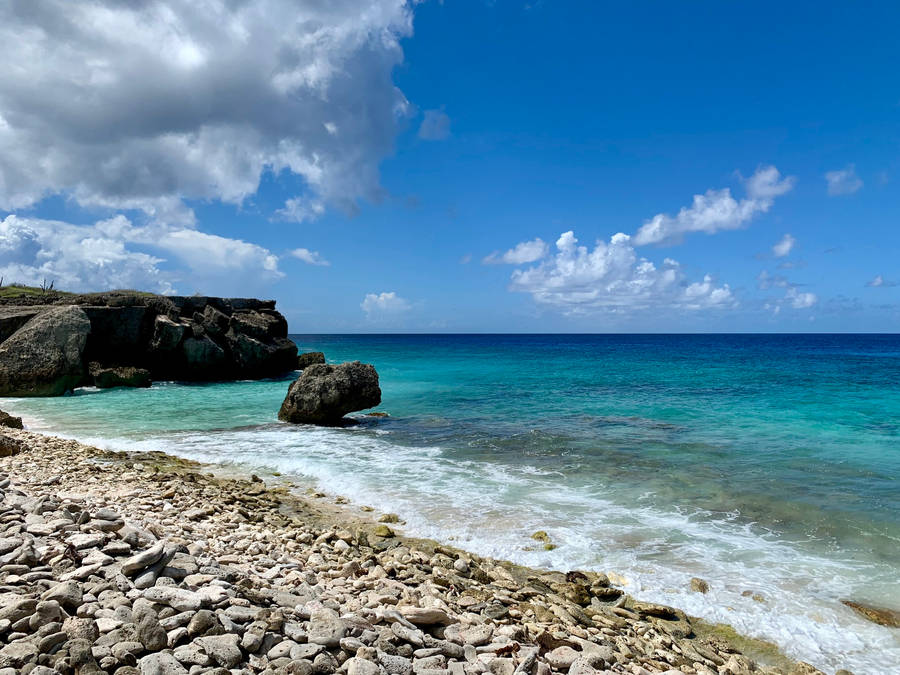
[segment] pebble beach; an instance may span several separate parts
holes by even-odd
[[[225,476],[210,467],[157,453],[118,453],[27,431],[4,428],[0,512],[0,675],[69,673],[164,674],[279,673],[369,675],[596,675],[608,673],[688,675],[808,674],[821,672],[808,664],[789,661],[770,646],[751,642],[691,619],[678,609],[635,601],[614,583],[616,576],[597,572],[535,570],[485,558],[423,540],[406,539],[389,523],[397,517],[334,503],[322,495],[302,495],[277,479]]]

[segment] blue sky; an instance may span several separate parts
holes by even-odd
[[[900,9],[890,3],[679,3],[429,2],[409,6],[400,0],[337,1],[326,10],[287,0],[250,0],[239,14],[223,1],[219,10],[246,39],[214,33],[223,22],[198,16],[185,1],[160,2],[155,14],[98,2],[90,9],[55,8],[68,18],[63,26],[51,12],[13,4],[0,11],[0,31],[25,37],[0,71],[0,270],[7,281],[57,278],[57,285],[83,289],[127,285],[179,293],[274,296],[296,332],[441,331],[899,331],[900,318]]]

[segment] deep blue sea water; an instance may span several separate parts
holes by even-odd
[[[858,674],[900,672],[900,631],[869,624],[839,602],[847,598],[900,610],[900,335],[439,335],[343,336],[293,335],[302,351],[322,350],[330,362],[359,359],[374,364],[380,374],[386,418],[364,418],[352,429],[324,429],[280,424],[275,417],[290,380],[190,385],[160,382],[148,390],[83,390],[62,399],[2,399],[0,407],[23,415],[32,427],[119,449],[159,449],[189,457],[296,476],[298,481],[404,517],[408,533],[443,539],[484,554],[560,569],[588,568],[618,572],[635,596],[679,606],[692,614],[733,625],[738,631],[777,642],[786,652],[831,672],[843,666]],[[559,548],[543,551],[529,536],[545,529]],[[706,578],[712,590],[705,595],[688,590],[691,577]]]

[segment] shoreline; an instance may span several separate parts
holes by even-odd
[[[383,598],[389,604],[440,608],[451,620],[469,628],[490,625],[493,633],[507,637],[493,652],[485,650],[472,659],[444,661],[440,669],[452,675],[509,675],[522,665],[517,655],[534,653],[528,673],[573,672],[589,675],[592,671],[622,673],[665,672],[678,668],[683,673],[820,673],[810,665],[789,660],[771,644],[738,636],[729,626],[710,626],[673,608],[635,601],[598,573],[564,573],[528,568],[475,555],[432,541],[404,537],[366,512],[297,494],[289,480],[278,477],[268,485],[258,478],[161,453],[115,452],[41,433],[4,429],[3,434],[24,441],[25,449],[17,455],[0,459],[0,469],[8,474],[15,488],[83,499],[116,511],[164,539],[189,541],[201,533],[218,562],[252,570],[262,556],[284,586],[297,582],[291,570],[303,569],[322,547],[344,565],[356,563],[358,571],[395,565],[398,552],[414,585],[407,584],[399,598]],[[234,528],[250,530],[256,540],[271,541],[282,560],[250,542],[243,551],[230,544],[229,537]],[[162,510],[158,515],[133,507],[135,497],[156,503]],[[320,580],[319,597],[327,597],[336,590]],[[337,608],[360,611],[351,597]],[[272,585],[256,573],[245,583]],[[443,638],[448,629],[431,630],[433,639]],[[335,659],[361,658],[345,651]],[[304,611],[300,606],[282,608],[285,612]],[[762,667],[747,656],[769,662]],[[59,466],[75,467],[61,475]],[[515,643],[517,652],[501,649]]]

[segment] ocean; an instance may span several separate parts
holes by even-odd
[[[329,363],[356,359],[374,364],[380,375],[386,418],[358,417],[359,425],[337,429],[280,424],[275,416],[291,379],[205,384],[158,383],[146,390],[78,390],[75,395],[54,399],[0,399],[0,408],[24,416],[31,428],[121,450],[153,449],[264,474],[277,472],[296,478],[300,490],[310,486],[402,517],[406,533],[446,541],[478,553],[548,568],[614,571],[627,581],[626,590],[638,598],[672,605],[710,621],[731,624],[738,632],[777,643],[785,653],[830,672],[842,667],[859,674],[900,672],[900,631],[867,622],[841,603],[844,598],[900,610],[900,335],[294,335],[300,351],[324,351]],[[548,551],[530,535],[544,529],[557,547]],[[707,594],[689,590],[692,576],[708,581]]]

